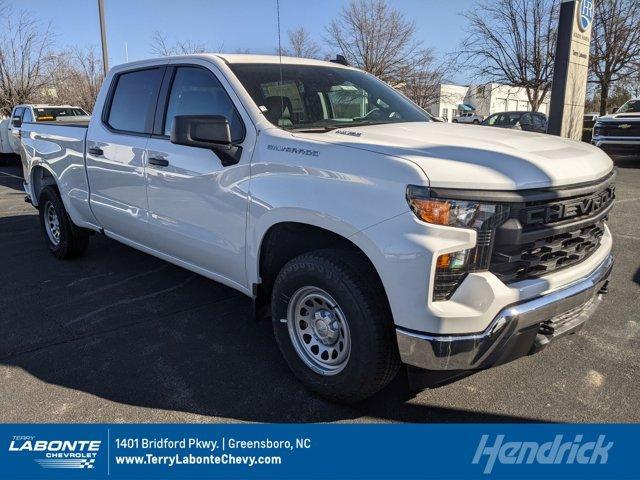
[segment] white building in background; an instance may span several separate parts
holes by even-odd
[[[506,111],[530,111],[531,107],[524,88],[494,83],[488,83],[483,85],[462,86],[450,84],[440,84],[440,97],[428,109],[432,115],[443,118],[446,122],[451,122],[455,116],[466,112],[473,111],[478,114],[486,117],[494,113]],[[547,114],[549,110],[550,92],[539,107],[538,111]]]

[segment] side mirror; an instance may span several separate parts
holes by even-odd
[[[182,115],[175,116],[171,132],[170,139],[171,143],[188,146],[211,149],[220,157],[223,166],[227,166],[237,164],[240,159],[242,148],[233,144],[231,137],[229,122],[224,116],[214,115]]]
[[[12,123],[13,127],[18,128],[20,128],[22,125],[22,119],[19,117],[15,117],[12,121]]]

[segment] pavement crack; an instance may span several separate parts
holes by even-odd
[[[107,310],[115,307],[130,304],[142,300],[146,300],[181,288],[196,277],[196,275],[191,275],[183,281],[168,288],[132,298],[122,299],[94,310],[86,314],[82,315],[64,323],[62,326],[66,328],[74,324],[92,317]]]
[[[8,353],[0,358],[0,363],[4,363],[8,360],[24,355],[38,352],[46,349],[79,341],[98,337],[141,325],[148,324],[161,321],[168,317],[202,309],[227,302],[234,301],[241,297],[241,293],[232,296],[194,306],[190,306],[186,308],[175,310],[149,318],[144,318],[111,328],[90,332],[69,337],[59,337],[48,342],[43,342],[39,344],[33,344],[23,349]]]

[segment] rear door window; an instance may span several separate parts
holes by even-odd
[[[119,131],[131,133],[151,133],[151,125],[158,93],[165,67],[154,68],[122,73],[117,77],[115,89],[113,93],[108,114],[107,124],[112,128]]]

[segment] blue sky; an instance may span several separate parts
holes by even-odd
[[[153,32],[157,30],[165,34],[170,41],[180,39],[203,43],[215,51],[222,45],[227,52],[249,49],[253,53],[273,53],[277,45],[276,0],[105,0],[110,65],[125,62],[125,42],[130,61],[151,57],[150,45]],[[56,42],[60,47],[93,45],[99,49],[99,27],[96,0],[22,0],[19,5],[44,22],[52,22]],[[455,50],[464,35],[464,19],[458,14],[470,5],[472,0],[388,0],[391,4],[416,22],[418,38],[441,53]],[[321,43],[324,32],[324,28],[348,0],[280,0],[283,43],[287,30],[302,25]],[[459,75],[450,75],[454,80],[463,81],[467,80]]]

